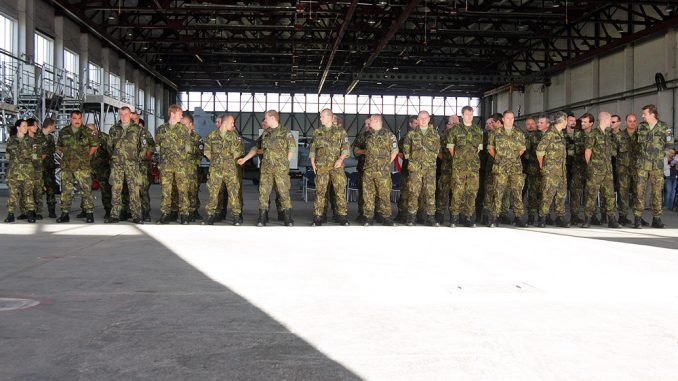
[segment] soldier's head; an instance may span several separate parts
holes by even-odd
[[[587,132],[590,131],[595,121],[595,119],[592,114],[587,112],[580,117],[582,131],[583,130]]]
[[[97,135],[98,135],[99,132],[95,124],[93,123],[89,123],[85,125],[87,126],[86,127],[92,134]]]
[[[182,117],[181,122],[183,125],[189,128],[189,130],[194,131],[195,129],[193,117],[189,114],[187,114]]]
[[[265,120],[269,128],[276,128],[278,127],[280,122],[280,118],[279,113],[275,110],[268,110],[265,114]]]
[[[568,131],[572,131],[575,129],[577,122],[577,120],[575,116],[572,112],[569,112],[567,115],[567,126],[566,126]]]
[[[320,113],[320,119],[322,126],[327,127],[331,127],[334,122],[334,115],[331,109],[327,108],[324,108]]]
[[[28,128],[28,132],[30,136],[34,136],[37,133],[38,129],[38,124],[37,120],[33,118],[29,118],[27,121]]]
[[[611,114],[608,112],[604,112],[604,111],[599,113],[598,118],[599,122],[599,127],[604,130],[610,128],[611,124]]]
[[[220,126],[222,130],[231,131],[235,130],[235,118],[231,115],[226,115],[221,118],[221,126]]]
[[[527,132],[531,132],[536,131],[537,128],[535,119],[532,117],[528,117],[526,120],[526,130]]]
[[[366,130],[370,130],[371,129],[370,125],[371,121],[371,118],[369,117],[365,119],[364,123],[364,127]]]
[[[472,125],[473,121],[473,115],[474,109],[470,106],[464,106],[462,109],[462,117],[464,124],[464,125],[468,126]]]
[[[650,104],[645,106],[642,108],[642,116],[643,120],[647,123],[652,124],[656,123],[658,118],[658,113],[657,108],[654,104]]]
[[[123,125],[128,125],[131,121],[131,110],[129,107],[125,106],[121,108],[120,107],[119,117],[120,115],[120,120]]]
[[[215,120],[215,125],[218,129],[219,127],[220,126],[221,126],[223,115],[218,117]]]
[[[565,112],[559,111],[554,114],[552,118],[554,127],[559,131],[561,131],[566,128],[569,124],[569,117]]]
[[[499,128],[502,128],[504,123],[503,122],[503,115],[500,113],[496,113],[492,115],[493,122],[493,126],[495,130]]]
[[[537,126],[538,130],[542,132],[546,132],[548,130],[549,124],[549,117],[545,114],[540,114],[538,118]]]
[[[131,117],[131,120],[134,121],[135,124],[139,124],[140,120],[140,118],[139,114],[135,111],[134,111],[130,113]]]
[[[420,111],[417,118],[417,122],[419,127],[422,128],[428,128],[430,121],[430,115],[428,111]]]
[[[408,128],[411,129],[415,129],[419,126],[417,117],[413,117],[415,116],[411,117],[410,117],[408,121]]]
[[[619,132],[621,127],[621,119],[619,115],[614,114],[614,115],[611,116],[611,127],[613,132]]]
[[[485,125],[485,129],[488,131],[493,131],[494,129],[494,118],[491,117],[487,119]]]
[[[626,116],[626,128],[630,133],[634,133],[636,130],[638,124],[636,115],[631,113]]]
[[[28,124],[27,120],[23,119],[15,121],[15,126],[17,135],[23,136],[27,134],[28,132]]]
[[[76,129],[82,127],[82,122],[83,124],[82,117],[82,112],[78,110],[77,110],[70,112],[70,125]]]
[[[459,124],[459,116],[457,115],[452,115],[448,117],[446,128],[450,128],[454,126]]]
[[[515,115],[513,111],[511,110],[505,110],[502,116],[502,122],[505,129],[512,129],[514,126]]]
[[[42,131],[44,135],[48,135],[55,131],[56,127],[56,122],[54,119],[50,118],[46,118],[43,122],[42,127]]]
[[[175,124],[179,122],[180,122],[181,118],[182,118],[183,114],[182,110],[180,106],[175,104],[171,104],[168,109],[168,113],[170,121],[171,124]]]
[[[370,118],[370,128],[375,131],[379,131],[383,126],[383,119],[381,114],[372,114]]]

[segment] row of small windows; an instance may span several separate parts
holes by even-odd
[[[260,93],[218,92],[180,92],[179,97],[181,105],[192,112],[197,106],[208,112],[262,112],[271,109],[286,113],[316,113],[326,108],[330,108],[334,113],[347,114],[373,114],[377,113],[387,115],[415,115],[420,111],[427,111],[433,115],[461,115],[461,109],[467,105],[473,107],[475,114],[479,115],[478,107],[480,103],[480,98],[458,97],[406,96],[317,94]]]

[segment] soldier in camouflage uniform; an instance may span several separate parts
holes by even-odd
[[[56,128],[56,120],[47,117],[43,122],[42,129],[42,133],[44,137],[43,144],[44,144],[43,173],[43,183],[45,190],[48,212],[50,218],[56,218],[56,194],[57,188],[55,176],[55,171],[56,165],[54,156],[56,151],[56,142],[53,134]]]
[[[132,121],[130,108],[125,106],[120,109],[120,123],[113,126],[109,131],[110,138],[111,166],[110,181],[112,189],[112,204],[111,217],[104,223],[119,223],[122,206],[121,198],[124,184],[126,184],[129,192],[129,205],[133,223],[144,224],[140,196],[140,189],[142,182],[140,170],[140,166],[149,149],[143,128]]]
[[[548,117],[545,115],[540,115],[538,119],[539,121],[539,126],[538,130],[534,119],[528,119],[526,125],[527,132],[526,137],[525,168],[527,188],[527,208],[528,216],[527,225],[533,225],[535,221],[535,216],[539,213],[540,199],[542,193],[541,176],[539,164],[536,152],[537,148],[544,133],[543,130],[548,129]]]
[[[565,137],[563,131],[566,127],[568,122],[567,115],[563,112],[557,112],[554,117],[554,124],[550,128],[542,137],[536,149],[536,155],[541,173],[541,202],[536,227],[545,227],[545,223],[544,216],[550,213],[551,202],[555,203],[555,208],[556,216],[555,225],[559,227],[566,228],[570,226],[565,216],[566,211],[565,206],[565,202],[567,195],[567,170],[566,166],[567,154],[567,149]]]
[[[613,228],[619,228],[616,215],[614,188],[612,166],[612,158],[616,153],[616,145],[609,131],[611,119],[611,114],[602,111],[599,115],[599,125],[587,135],[585,149],[585,159],[587,164],[586,179],[586,196],[585,217],[582,227],[589,228],[591,221],[591,216],[595,214],[598,193],[600,192],[602,201],[606,205],[605,209],[608,214],[608,227]]]
[[[61,215],[55,222],[62,223],[70,221],[69,212],[74,185],[77,180],[83,200],[83,206],[86,216],[86,222],[94,223],[93,212],[94,207],[91,186],[91,157],[96,151],[98,144],[96,137],[92,135],[90,131],[82,126],[82,113],[78,111],[73,111],[70,116],[70,124],[60,131],[57,148],[63,154],[61,165]]]
[[[140,117],[137,112],[132,112],[131,117],[132,121],[141,127],[144,132],[144,139],[148,148],[149,148],[140,165],[141,182],[140,189],[140,196],[142,208],[142,215],[145,222],[151,222],[150,209],[151,211],[150,196],[149,192],[152,181],[151,164],[153,153],[155,149],[155,142],[153,137],[145,126],[145,122]]]
[[[579,214],[583,199],[586,182],[586,161],[584,156],[586,145],[586,137],[591,131],[595,118],[590,113],[586,113],[580,118],[581,128],[574,133],[574,154],[570,201],[571,223],[575,224],[580,223]]]
[[[480,165],[479,154],[483,147],[483,137],[481,128],[473,123],[473,108],[465,105],[462,109],[463,123],[450,132],[446,146],[450,152],[453,160],[453,196],[450,210],[452,218],[449,226],[453,227],[459,224],[461,215],[461,222],[468,227],[475,227],[474,215],[476,197],[479,186],[479,169]]]
[[[425,223],[429,226],[440,226],[435,217],[436,166],[436,161],[441,149],[440,137],[434,126],[430,122],[430,114],[426,111],[420,111],[417,119],[418,129],[410,130],[405,139],[403,145],[403,150],[405,158],[408,162],[409,179],[407,184],[409,197],[407,207],[407,226],[414,226],[420,198],[420,193],[423,197],[426,216]]]
[[[182,111],[178,105],[171,105],[169,109],[169,122],[162,125],[156,134],[156,146],[160,155],[161,187],[162,194],[161,205],[161,216],[157,223],[162,224],[169,224],[173,193],[177,192],[180,220],[180,224],[188,224],[190,220],[191,205],[190,200],[190,194],[191,180],[186,166],[195,164],[191,155],[194,150],[195,142],[191,136],[189,128],[181,123]]]
[[[357,185],[358,189],[358,216],[356,220],[361,223],[365,222],[364,209],[363,181],[364,173],[366,142],[367,138],[371,132],[370,125],[370,118],[368,117],[365,121],[363,130],[358,133],[351,146],[353,155],[357,160],[356,170],[358,173]]]
[[[451,198],[452,174],[452,157],[446,147],[447,138],[452,129],[459,125],[459,116],[454,115],[449,117],[446,125],[446,129],[440,134],[440,150],[439,157],[441,162],[440,167],[440,175],[437,181],[436,192],[436,220],[439,224],[443,224],[445,221],[445,215],[448,211]]]
[[[8,217],[3,222],[10,223],[15,221],[14,212],[21,198],[27,212],[27,220],[30,224],[36,222],[33,186],[34,171],[33,160],[34,151],[33,142],[28,136],[28,125],[26,120],[19,120],[15,123],[16,135],[10,133],[10,137],[7,143],[6,150],[9,161],[9,166],[7,174],[7,182],[9,192],[7,202]]]
[[[101,199],[105,214],[104,219],[109,219],[112,207],[112,192],[110,183],[111,165],[111,153],[109,149],[111,145],[110,137],[107,133],[99,131],[95,124],[92,123],[85,125],[98,140],[98,147],[96,153],[91,157],[92,176],[98,180],[101,193]]]
[[[38,132],[39,127],[36,119],[31,118],[27,120],[28,128],[28,132],[27,136],[31,143],[32,153],[31,158],[34,170],[32,181],[33,181],[32,186],[33,192],[35,219],[38,220],[42,220],[42,194],[44,193],[44,189],[42,179],[42,157],[44,156],[45,146],[45,139],[43,134]],[[20,205],[21,215],[16,219],[28,219],[28,211],[20,198]]]
[[[479,187],[476,199],[476,215],[481,216],[481,224],[487,224],[489,219],[487,214],[493,209],[495,188],[494,181],[494,177],[492,173],[492,169],[494,161],[488,150],[488,145],[491,138],[494,133],[495,127],[501,127],[501,118],[496,118],[496,114],[486,120],[485,127],[483,131],[483,148],[479,155],[480,162],[479,179]]]
[[[370,127],[372,131],[367,137],[365,144],[366,148],[364,153],[365,159],[363,181],[364,213],[365,217],[364,227],[374,224],[375,207],[378,202],[378,213],[383,219],[383,226],[395,226],[391,217],[390,194],[392,187],[390,168],[391,164],[398,154],[398,146],[396,137],[388,130],[383,128],[383,120],[381,115],[375,114],[370,117]]]
[[[575,154],[575,147],[574,136],[577,129],[577,120],[573,113],[569,112],[567,115],[567,123],[564,135],[566,144],[567,160],[566,159],[567,177],[567,186],[568,192],[571,188],[573,173],[573,166]]]
[[[198,174],[200,165],[203,155],[203,149],[204,145],[201,137],[195,130],[193,116],[187,115],[182,118],[182,124],[188,128],[190,132],[191,143],[191,151],[189,152],[190,160],[186,164],[186,169],[189,181],[189,198],[190,208],[189,217],[191,221],[197,220],[202,218],[198,211],[200,204],[199,196],[200,182]]]
[[[257,145],[252,147],[249,153],[244,157],[238,160],[238,164],[242,165],[257,154],[258,149],[263,151],[263,159],[261,163],[260,176],[259,216],[256,226],[265,226],[267,222],[267,216],[270,196],[273,186],[281,199],[281,205],[284,210],[284,226],[293,226],[294,222],[291,215],[289,163],[296,150],[296,142],[290,130],[286,127],[280,125],[279,113],[274,110],[270,110],[265,113],[265,117],[268,127],[262,135]]]
[[[399,151],[398,155],[403,161],[400,171],[400,191],[398,201],[397,200],[398,213],[396,217],[396,222],[406,222],[408,211],[408,196],[409,192],[408,185],[409,170],[408,169],[409,161],[405,157],[403,144],[409,133],[417,129],[418,125],[418,119],[415,117],[411,117],[408,124],[408,129],[398,142]]]
[[[330,109],[323,109],[320,114],[321,127],[315,129],[309,156],[315,174],[316,196],[314,203],[314,214],[312,226],[320,226],[323,222],[323,216],[328,198],[330,183],[334,190],[333,194],[336,206],[337,220],[340,225],[349,226],[347,215],[348,211],[345,197],[346,181],[344,160],[349,157],[349,144],[346,132],[342,127],[334,123],[334,115]]]
[[[514,203],[514,222],[517,227],[526,227],[525,223],[522,218],[524,212],[522,198],[522,192],[524,184],[524,178],[521,157],[525,151],[525,136],[520,130],[514,129],[514,113],[509,110],[503,113],[503,127],[496,129],[489,142],[488,147],[489,154],[494,158],[493,172],[496,190],[495,191],[494,205],[490,212],[489,223],[490,227],[497,226],[496,219],[500,212],[505,193],[508,188],[513,197]]]
[[[618,200],[619,222],[623,226],[632,222],[627,218],[630,207],[631,193],[635,192],[636,177],[635,164],[636,155],[634,141],[634,136],[637,126],[637,118],[633,113],[626,116],[626,128],[615,135],[617,150],[616,162],[618,177]]]
[[[662,191],[664,187],[663,161],[667,153],[674,146],[673,130],[664,122],[658,119],[658,112],[655,105],[651,104],[643,107],[642,117],[644,121],[639,125],[634,136],[634,141],[637,152],[636,170],[637,182],[635,191],[634,214],[634,228],[640,228],[642,223],[642,214],[645,204],[645,194],[648,182],[651,186],[652,210],[653,219],[652,228],[665,228],[661,219],[662,213]]]
[[[242,170],[236,161],[244,155],[244,148],[242,139],[235,128],[235,121],[232,115],[221,117],[221,124],[218,129],[209,133],[205,139],[204,150],[205,157],[210,161],[209,177],[207,183],[209,197],[206,207],[207,216],[203,224],[213,225],[215,221],[220,191],[224,186],[229,194],[228,198],[232,215],[232,224],[238,226],[242,224],[241,184],[242,180]]]

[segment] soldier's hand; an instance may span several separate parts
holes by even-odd
[[[242,166],[246,161],[244,158],[240,158],[242,159],[238,159],[237,162],[238,165]]]
[[[317,169],[315,165],[312,165],[312,169],[314,173],[317,173]]]
[[[343,166],[343,160],[341,159],[339,159],[335,162],[334,167],[335,168],[341,168],[342,164]]]

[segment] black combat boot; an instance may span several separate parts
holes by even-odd
[[[665,227],[664,223],[662,222],[661,217],[653,217],[651,227],[656,228],[660,228],[660,229]]]
[[[426,215],[421,213],[417,213],[416,216],[416,223],[422,225],[424,225],[426,222]]]
[[[285,220],[285,212],[284,210],[282,211],[278,211],[277,220],[281,222],[284,222]],[[267,223],[268,221],[268,215],[267,213],[266,217]]]
[[[242,214],[237,214],[239,215],[233,215],[232,218],[232,222],[233,226],[239,226],[243,224]]]
[[[36,220],[42,220],[43,218],[42,214],[36,214],[35,216]]]
[[[93,213],[86,213],[86,223],[94,223],[94,220]]]
[[[546,226],[544,217],[540,215],[539,214],[537,218],[536,225],[534,226],[541,228],[545,228],[545,226]]]
[[[375,221],[378,223],[383,223],[384,218],[380,213],[376,212],[375,215]]]
[[[365,217],[363,222],[363,226],[370,226],[374,225],[374,219],[372,218]]]
[[[15,218],[18,220],[26,220],[28,217],[26,213],[21,213],[20,215]]]
[[[554,225],[555,223],[555,222],[552,218],[550,213],[548,214],[547,215],[545,221],[546,225]]]
[[[618,219],[618,223],[621,225],[626,225],[630,223],[629,219],[625,216],[627,215],[620,215]]]
[[[132,222],[135,224],[140,224],[138,225],[144,224],[144,222],[143,218],[139,217],[140,218],[137,218],[136,217],[132,219]]]
[[[505,225],[511,225],[512,221],[510,219],[508,215],[504,215],[500,217],[500,222]]]
[[[119,216],[119,221],[123,221],[123,222],[128,220],[129,218],[129,213],[125,211],[121,211],[120,215]]]
[[[440,224],[435,218],[435,216],[431,215],[430,215],[426,217],[426,224],[427,226],[438,227],[440,226]]]
[[[488,221],[487,226],[491,228],[497,227],[498,226],[497,219],[492,215],[491,214],[488,218]]]
[[[81,219],[86,218],[86,212],[83,210],[82,209],[80,213],[76,215],[76,219],[77,218]]]
[[[150,214],[150,210],[144,210],[143,214],[143,218],[145,222],[151,222],[152,220]]]
[[[215,222],[220,222],[227,218],[227,213],[225,207],[220,213],[215,216]]]
[[[52,207],[48,207],[48,214],[49,218],[56,218],[55,206],[50,206]]]
[[[322,224],[322,217],[317,215],[313,217],[313,220],[311,226],[321,226]]]
[[[328,221],[327,214],[323,213],[321,216],[321,220],[322,224],[327,224]]]
[[[263,209],[259,209],[259,214],[257,222],[257,226],[260,227],[266,226],[267,222],[267,215],[268,211]]]
[[[621,228],[620,224],[618,223],[617,219],[614,215],[610,215],[608,216],[607,217],[607,223],[609,228]]]
[[[338,215],[337,218],[337,224],[341,226],[350,226],[350,223],[347,216],[343,215]]]
[[[287,226],[294,226],[294,222],[291,216],[291,209],[288,209],[284,210],[284,225]]]
[[[180,215],[180,224],[184,225],[188,225],[190,221],[189,215]]]
[[[481,225],[484,225],[489,226],[489,218],[488,214],[482,214],[481,217]],[[464,217],[462,217],[462,224],[466,223],[463,220]]]
[[[520,227],[522,228],[527,226],[527,225],[519,216],[515,216],[514,218],[514,222],[516,227]]]
[[[634,216],[634,226],[632,226],[636,229],[641,229],[642,223],[642,217],[638,216]]]
[[[596,225],[600,225],[602,224],[600,220],[598,219],[597,215],[593,214],[595,215],[591,218],[590,219],[590,224]]]
[[[194,220],[199,220],[203,219],[202,215],[200,214],[198,210],[196,210],[193,212],[193,216]]]
[[[473,216],[466,217],[466,218],[464,226],[466,227],[475,228],[476,226],[475,217]]]
[[[395,226],[395,224],[391,217],[383,217],[382,221],[382,225],[385,226]]]
[[[110,209],[105,209],[105,212],[104,219],[110,218]]]
[[[28,211],[27,214],[27,222],[30,223],[35,223],[36,221],[35,212],[33,211]]]
[[[57,223],[68,223],[70,220],[69,213],[65,212],[62,212],[60,218],[59,216],[56,220]]]
[[[170,215],[164,214],[163,213],[159,219],[156,223],[159,224],[169,224],[171,219]]]
[[[208,215],[206,219],[201,222],[202,225],[214,225],[215,220],[215,216],[213,215]]]
[[[3,221],[6,223],[11,223],[15,222],[15,218],[14,213],[8,213],[7,218]]]
[[[591,224],[591,218],[585,214],[584,219],[581,225],[582,228],[589,228]]]
[[[178,212],[174,211],[172,211],[169,216],[169,221],[177,221],[179,217]]]
[[[409,226],[415,226],[416,224],[416,215],[414,214],[408,214],[406,218],[406,225]]]
[[[109,224],[114,223],[118,223],[120,221],[119,218],[114,217],[110,217],[106,219],[105,218],[104,223]]]
[[[568,228],[570,227],[570,223],[566,220],[564,216],[557,216],[556,219],[556,226],[562,228]]]
[[[466,226],[468,223],[468,217],[466,215],[462,214],[460,214],[459,220],[460,224]]]
[[[450,218],[450,222],[449,227],[455,228],[458,224],[459,226],[459,216],[457,215],[452,215]]]
[[[573,225],[577,225],[581,223],[582,221],[577,214],[572,214],[570,223]]]
[[[435,215],[435,219],[436,221],[439,225],[444,224],[445,218],[445,217],[444,213],[436,213]]]
[[[609,223],[608,222],[608,216],[604,214],[601,214],[601,225]]]
[[[534,214],[529,214],[527,220],[527,224],[530,225],[534,225],[535,223],[535,218]]]

